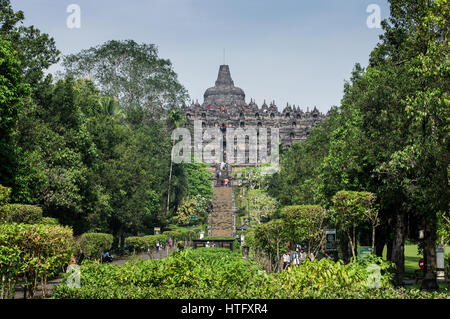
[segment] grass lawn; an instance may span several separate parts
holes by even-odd
[[[419,268],[418,263],[422,256],[418,254],[418,252],[417,245],[409,244],[411,245],[405,245],[405,277],[410,279],[414,279],[414,271]],[[450,247],[446,247],[445,250],[445,255],[446,255],[450,254]],[[387,251],[386,246],[383,251],[383,257],[386,258],[386,253]]]

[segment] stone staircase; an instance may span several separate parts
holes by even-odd
[[[208,219],[209,229],[208,236],[219,237],[233,237],[235,230],[235,218],[234,214],[235,208],[233,187],[228,187],[220,186],[220,183],[216,182],[214,189],[215,197],[212,202],[213,206],[213,210]],[[222,175],[220,179],[222,182],[225,178],[229,178],[229,170],[222,170]]]

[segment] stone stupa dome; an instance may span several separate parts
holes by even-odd
[[[234,104],[238,105],[245,105],[245,95],[244,91],[240,88],[234,86],[234,83],[231,77],[230,70],[228,65],[221,65],[219,69],[218,77],[215,83],[215,86],[207,89],[204,94],[204,105],[219,105],[230,106]]]

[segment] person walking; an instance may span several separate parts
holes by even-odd
[[[302,250],[301,248],[299,256],[299,261],[302,262],[304,261],[306,257],[306,254],[303,248]]]
[[[285,252],[282,257],[283,263],[283,270],[286,270],[289,265],[290,259],[290,254],[289,256],[288,252]]]

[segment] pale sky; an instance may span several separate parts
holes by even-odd
[[[33,25],[54,37],[58,48],[63,54],[75,53],[110,40],[132,39],[139,43],[152,43],[158,46],[159,56],[171,61],[180,81],[187,89],[191,98],[202,103],[204,91],[214,85],[220,65],[224,63],[223,52],[225,48],[225,64],[229,64],[234,84],[245,91],[247,104],[253,97],[258,105],[274,100],[281,111],[287,103],[298,105],[304,110],[317,106],[320,111],[327,112],[331,106],[339,104],[343,94],[344,80],[348,80],[355,62],[367,66],[369,54],[379,40],[381,29],[367,27],[366,21],[370,14],[366,10],[370,4],[377,4],[381,9],[381,19],[389,17],[389,7],[386,0],[316,0],[312,1],[290,0],[131,0],[124,1],[108,0],[11,0],[14,10],[24,10],[26,25]],[[69,29],[66,24],[68,4],[79,4],[81,11],[81,29]],[[49,70],[53,72],[59,68],[55,66]]]

